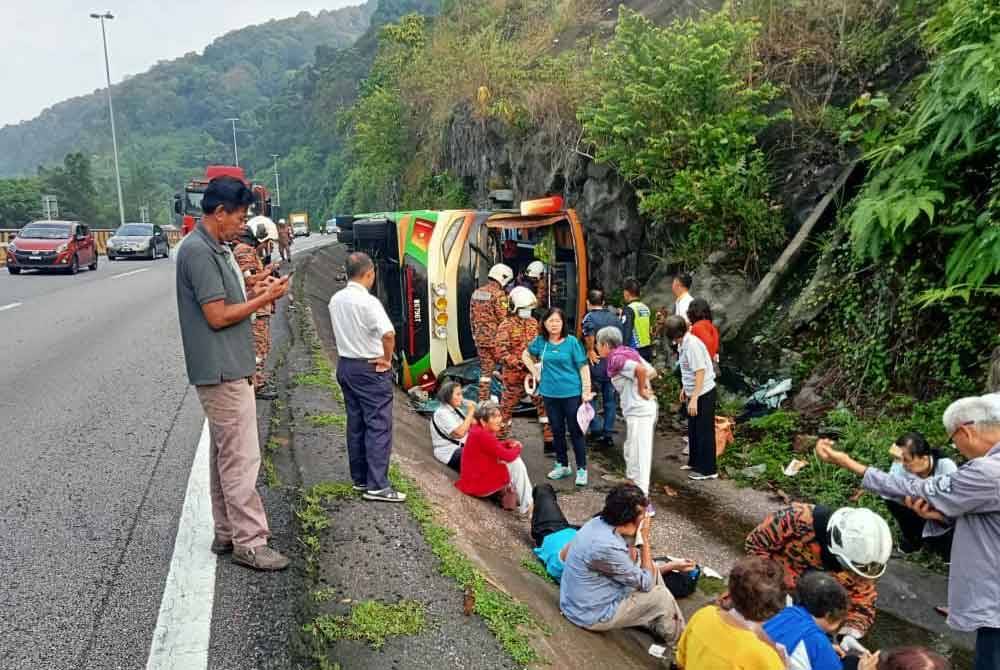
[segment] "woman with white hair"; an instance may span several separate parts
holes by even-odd
[[[1000,395],[964,398],[953,403],[944,411],[943,424],[955,447],[968,461],[954,473],[920,479],[891,475],[861,463],[835,448],[830,440],[821,439],[816,444],[816,454],[822,460],[837,465],[863,477],[861,486],[881,496],[904,499],[909,507],[926,519],[954,527],[948,598],[949,608],[948,625],[957,630],[966,632],[977,631],[975,670],[995,670],[1000,667],[1000,574],[996,569],[996,557],[1000,555]]]

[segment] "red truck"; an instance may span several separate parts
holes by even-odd
[[[181,225],[182,235],[188,234],[202,217],[201,200],[209,181],[219,176],[230,176],[241,180],[252,190],[254,197],[254,203],[251,207],[251,215],[257,215],[270,216],[271,210],[270,194],[262,184],[252,184],[248,181],[242,168],[236,166],[214,165],[208,165],[204,177],[192,179],[185,186],[183,194],[175,194],[174,210],[181,218]]]

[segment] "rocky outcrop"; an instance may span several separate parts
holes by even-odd
[[[469,107],[457,108],[446,130],[440,168],[462,179],[478,207],[487,207],[489,191],[499,188],[510,188],[516,201],[549,195],[562,195],[568,206],[576,209],[586,228],[591,281],[594,285],[609,288],[619,288],[623,277],[636,272],[639,264],[645,226],[638,212],[638,199],[634,189],[607,166],[597,164],[588,156],[578,151],[579,129],[573,124],[550,124],[526,133],[517,133],[498,121],[479,119]]]

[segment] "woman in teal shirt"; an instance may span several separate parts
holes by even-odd
[[[539,393],[542,397],[554,437],[554,444],[557,460],[553,469],[547,476],[554,480],[573,475],[573,470],[569,466],[566,438],[566,429],[570,432],[576,463],[576,486],[585,486],[588,481],[585,438],[576,418],[581,401],[589,402],[592,398],[589,362],[585,350],[578,339],[571,335],[567,335],[567,323],[564,312],[558,308],[552,308],[544,315],[539,329],[541,333],[529,344],[521,358],[535,378]]]

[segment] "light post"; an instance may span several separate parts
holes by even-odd
[[[271,154],[274,162],[275,190],[276,202],[275,207],[280,208],[281,204],[280,197],[280,186],[278,168],[277,164],[277,160],[280,155],[278,154]]]
[[[239,119],[238,117],[236,118],[228,118],[225,120],[231,122],[232,126],[234,153],[235,166],[238,167],[239,165],[238,151],[237,140],[237,133],[236,124]]]
[[[120,220],[120,224],[124,226],[125,221],[123,200],[115,125],[111,88],[110,70],[105,25],[105,20],[111,20],[115,17],[107,10],[104,14],[91,13],[90,17],[99,21],[101,26],[106,70],[107,90],[108,105],[113,145],[114,159]]]

